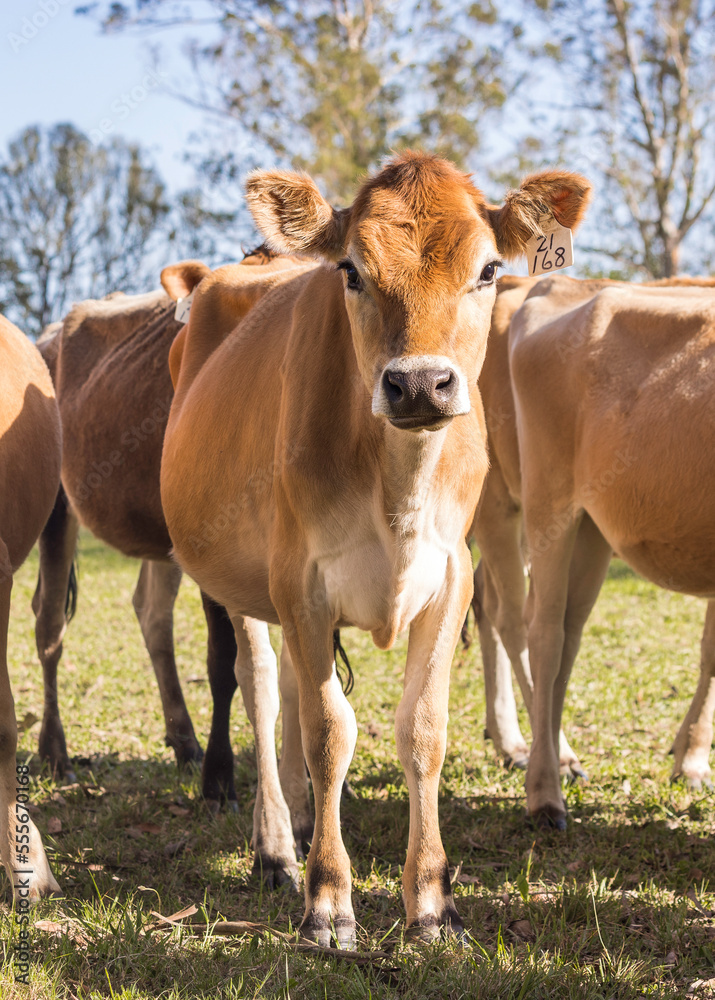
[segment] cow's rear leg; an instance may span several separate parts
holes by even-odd
[[[29,769],[16,766],[17,731],[14,703],[10,685],[7,661],[7,647],[12,577],[12,568],[5,544],[0,539],[0,856],[14,890],[15,899],[19,902],[24,899],[32,902],[61,891],[49,867],[39,833],[32,822],[24,804],[17,801],[18,790],[29,786]]]
[[[236,663],[236,677],[240,686],[247,714],[254,731],[258,781],[253,825],[254,873],[259,874],[270,888],[283,885],[297,887],[299,875],[290,815],[280,783],[276,753],[275,729],[280,705],[276,656],[270,644],[267,624],[252,619],[232,615],[238,651]]]
[[[520,729],[512,682],[511,662],[496,627],[484,610],[488,602],[487,591],[491,584],[488,571],[482,558],[474,575],[474,592],[473,606],[479,634],[485,685],[486,717],[485,735],[494,742],[497,751],[503,758],[505,766],[525,769],[528,763],[528,748]]]
[[[708,601],[704,628],[701,644],[700,676],[697,689],[690,707],[675,739],[673,750],[675,757],[671,779],[685,778],[692,789],[713,789],[709,757],[713,736],[713,713],[715,709],[715,601]]]
[[[76,581],[73,568],[79,524],[69,505],[65,492],[61,485],[54,506],[39,539],[39,576],[32,604],[36,619],[35,634],[38,654],[43,670],[44,692],[44,709],[39,741],[39,753],[42,760],[49,763],[53,775],[74,780],[74,775],[70,768],[65,738],[58,705],[57,672],[63,649],[63,639],[68,621],[74,612],[76,597]]]
[[[565,828],[565,806],[559,784],[559,772],[557,768],[560,724],[568,681],[580,644],[583,629],[599,593],[610,562],[612,551],[589,515],[584,512],[567,525],[568,513],[561,514],[562,523],[566,526],[559,537],[534,555],[532,565],[532,590],[529,601],[529,643],[535,683],[533,724],[535,736],[526,780],[528,809],[541,825],[553,824],[561,829]]]
[[[173,609],[182,575],[181,570],[175,563],[144,560],[142,564],[137,585],[133,597],[133,604],[158,683],[166,726],[166,745],[174,750],[178,765],[201,760],[203,753],[195,735],[178,677],[174,652],[173,625]]]
[[[284,796],[290,812],[293,832],[297,852],[306,856],[312,839],[314,825],[310,802],[308,776],[304,758],[300,725],[298,684],[287,644],[284,639],[281,652],[280,687],[282,707],[282,748],[279,770],[280,781]]]
[[[224,802],[231,811],[238,809],[234,778],[234,761],[230,738],[230,715],[233,696],[238,686],[235,673],[237,649],[233,625],[224,608],[202,592],[202,600],[208,628],[208,643],[207,666],[213,704],[211,729],[203,764],[202,779],[202,791],[204,799],[212,812],[217,812]]]

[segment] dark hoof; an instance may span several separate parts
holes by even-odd
[[[584,770],[582,766],[577,760],[564,765],[561,769],[561,773],[566,777],[569,783],[574,783],[579,779],[585,782],[590,780],[588,773]]]
[[[68,784],[72,784],[77,783],[77,776],[75,772],[72,768],[68,768],[64,774],[64,781]]]
[[[238,802],[234,799],[226,799],[224,803],[225,808],[227,813],[234,814],[238,814],[239,810]]]
[[[323,948],[329,948],[334,946],[342,950],[354,950],[357,944],[355,919],[351,917],[338,917],[330,920],[323,915],[312,912],[304,920],[300,928],[301,936]]]
[[[538,829],[546,831],[555,830],[562,832],[566,831],[567,827],[566,814],[553,807],[545,807],[532,817],[534,824]]]
[[[524,770],[528,769],[529,757],[528,751],[524,751],[523,754],[513,756],[507,755],[504,759],[504,767],[508,770],[518,769],[519,770]]]
[[[207,811],[213,816],[218,816],[220,812],[221,804],[218,799],[209,798],[205,798],[204,801]]]
[[[174,750],[177,766],[182,768],[192,764],[200,765],[204,757],[204,752],[202,748],[195,739],[178,737],[172,738],[167,735],[165,739],[166,746],[170,747]]]
[[[295,861],[283,860],[279,858],[263,857],[256,852],[252,870],[253,876],[262,879],[265,887],[272,891],[277,889],[299,892],[299,871]]]
[[[293,833],[295,844],[296,854],[302,859],[306,858],[309,852],[313,837],[314,827],[312,822],[309,824],[302,825],[298,828],[294,828]]]

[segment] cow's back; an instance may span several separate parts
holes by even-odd
[[[142,558],[168,558],[170,542],[161,507],[159,477],[162,443],[173,393],[168,364],[169,349],[181,326],[173,317],[175,304],[161,291],[139,296],[116,296],[103,300],[92,300],[76,305],[64,321],[57,368],[57,392],[64,433],[63,482],[73,508],[94,534],[126,554]]]

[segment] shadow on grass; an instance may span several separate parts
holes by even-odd
[[[136,996],[154,996],[178,983],[192,983],[181,996],[233,996],[226,984],[240,977],[242,996],[286,996],[286,962],[291,961],[291,997],[314,996],[315,975],[334,977],[328,996],[466,996],[641,997],[646,982],[651,996],[683,996],[682,985],[671,985],[674,969],[656,970],[672,952],[698,970],[712,967],[714,927],[711,912],[697,901],[715,861],[711,838],[689,832],[661,805],[633,804],[614,816],[611,805],[582,801],[571,811],[567,833],[536,830],[524,814],[524,800],[493,795],[440,796],[441,827],[449,861],[461,865],[455,890],[459,910],[478,947],[462,953],[453,949],[402,950],[403,915],[400,879],[408,838],[409,809],[400,768],[389,765],[374,773],[350,776],[357,798],[343,801],[343,832],[355,873],[354,904],[362,948],[396,949],[388,973],[380,962],[359,968],[324,957],[294,955],[283,943],[259,934],[241,944],[220,941],[188,943],[154,928],[151,910],[168,915],[194,903],[197,921],[221,919],[263,921],[285,932],[298,926],[304,910],[300,894],[267,891],[251,873],[250,841],[255,790],[255,762],[250,749],[235,758],[238,813],[211,816],[201,800],[198,770],[179,773],[173,764],[150,759],[93,758],[90,767],[79,766],[77,783],[63,787],[39,778],[36,817],[66,899],[44,904],[40,915],[71,923],[85,939],[50,938],[43,943],[45,963],[52,961],[74,995],[77,983],[108,996],[105,968],[115,983],[142,985]]]

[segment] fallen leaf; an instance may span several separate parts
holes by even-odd
[[[507,929],[518,939],[527,942],[533,942],[536,936],[528,920],[523,919],[521,920],[513,921],[509,924]]]
[[[190,904],[190,905],[166,917],[156,911],[151,911],[151,915],[155,917],[160,921],[164,922],[173,923],[178,922],[197,913],[199,908],[194,904]]]
[[[30,729],[35,724],[40,721],[40,717],[29,711],[25,713],[25,714],[22,720],[17,722],[17,727],[19,732],[24,732]]]
[[[132,825],[131,829],[144,833],[155,835],[162,832],[161,826],[150,822],[146,822],[138,824]]]
[[[62,832],[62,823],[58,816],[52,816],[48,818],[47,827],[48,833],[53,835]]]
[[[39,920],[33,924],[38,930],[56,937],[60,937],[67,936],[77,947],[86,947],[89,941],[74,921],[66,920],[61,923],[49,920]]]
[[[566,867],[570,872],[574,872],[578,871],[581,866],[581,861],[574,861],[567,864]]]
[[[625,795],[631,795],[631,783],[629,779],[625,779],[622,784],[622,789]]]
[[[189,816],[191,812],[190,809],[176,805],[172,804],[168,806],[168,811],[175,816],[180,817],[184,817]]]
[[[677,964],[677,956],[675,951],[671,950],[666,956],[664,962],[665,965],[674,966]]]

